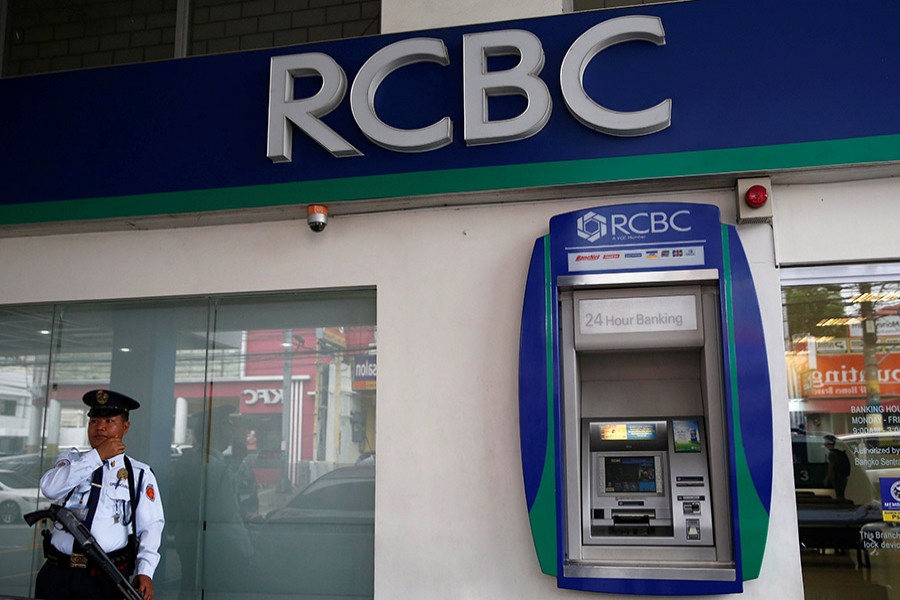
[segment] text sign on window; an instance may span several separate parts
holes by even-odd
[[[692,295],[672,296],[638,297],[583,300],[579,302],[580,333],[584,335],[601,334],[642,333],[677,331],[692,331],[697,329],[696,297]]]

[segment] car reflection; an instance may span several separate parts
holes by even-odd
[[[336,469],[316,479],[282,507],[247,522],[254,550],[255,575],[263,579],[267,591],[274,593],[372,598],[374,579],[374,528],[375,464],[362,464]]]
[[[17,454],[0,457],[0,470],[14,471],[35,482],[34,487],[37,487],[37,483],[43,473],[41,462],[41,455],[37,453],[27,453],[25,454]]]
[[[4,525],[23,524],[22,515],[35,510],[49,506],[49,500],[40,493],[37,482],[17,472],[9,470],[0,470],[0,524]]]

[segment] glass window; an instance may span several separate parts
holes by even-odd
[[[14,403],[17,409],[10,415],[6,410],[0,418],[0,538],[3,550],[0,566],[0,595],[30,596],[36,570],[33,548],[37,538],[34,531],[24,523],[22,515],[44,507],[50,502],[38,492],[38,480],[42,471],[42,437],[41,433],[43,408],[47,390],[53,309],[44,307],[0,307],[0,397],[5,403]]]
[[[226,299],[217,304],[210,334],[209,393],[204,397],[186,397],[188,421],[201,424],[185,441],[196,447],[198,439],[209,441],[202,449],[207,491],[202,585],[205,599],[276,596],[280,598],[320,596],[372,597],[374,592],[375,355],[374,301],[370,294],[344,295],[317,298],[314,302],[287,302],[275,298],[252,301]],[[311,496],[319,489],[328,489],[333,503],[325,509],[313,506],[295,511],[296,498]],[[190,496],[198,473],[195,467],[187,467],[178,489]],[[194,506],[193,498],[187,497],[184,506]],[[344,483],[365,482],[369,488]]]
[[[900,599],[900,443],[900,269],[895,277],[881,275],[876,279],[825,275],[817,280],[791,281],[783,287],[785,342],[789,387],[792,450],[802,564],[806,598],[831,597],[835,589],[857,598]]]
[[[0,417],[0,516],[6,560],[0,562],[0,594],[28,596],[43,560],[36,548],[37,532],[23,524],[22,515],[50,502],[38,494],[38,478],[60,453],[73,447],[87,450],[85,391],[110,387],[137,398],[143,406],[133,414],[125,442],[131,455],[153,466],[168,521],[155,582],[156,598],[243,598],[333,596],[373,597],[374,531],[376,349],[374,292],[346,292],[65,305],[56,307],[0,309],[0,399],[18,403],[15,415]]]

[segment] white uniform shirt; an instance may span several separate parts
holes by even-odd
[[[91,530],[92,534],[101,548],[108,553],[125,547],[132,528],[131,522],[132,514],[129,485],[125,473],[125,454],[108,459],[103,470],[102,486]],[[136,532],[139,542],[135,574],[152,578],[160,558],[158,550],[164,525],[164,513],[156,479],[148,465],[128,457],[132,464],[137,508]],[[62,501],[72,491],[65,505],[83,521],[86,517],[93,472],[104,463],[95,449],[83,453],[73,449],[58,458],[54,467],[45,473],[40,480],[40,487],[45,496],[55,501]],[[72,554],[74,538],[57,523],[52,531],[51,544],[63,554]]]

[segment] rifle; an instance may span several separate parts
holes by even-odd
[[[84,552],[116,585],[119,590],[127,600],[143,600],[143,596],[139,594],[127,579],[98,544],[86,526],[67,508],[57,505],[52,505],[47,509],[36,511],[24,515],[24,520],[30,526],[43,519],[50,519],[60,524],[66,531],[72,535],[77,543],[81,545]]]

